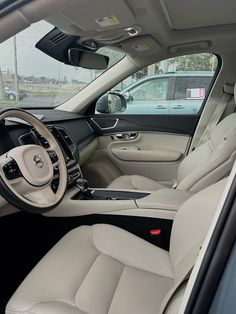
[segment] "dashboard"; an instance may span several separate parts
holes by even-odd
[[[27,110],[33,114],[38,114],[43,116],[42,122],[46,124],[48,128],[57,140],[61,147],[66,161],[68,172],[68,187],[75,185],[75,180],[81,176],[79,168],[77,166],[80,160],[80,151],[96,138],[96,134],[88,122],[84,117],[77,114],[53,109],[54,110]],[[0,123],[0,154],[2,154],[17,146],[31,144],[41,145],[43,147],[47,149],[49,145],[46,140],[34,129],[29,125],[9,120],[6,120],[5,123]],[[58,182],[56,169],[55,171],[52,186],[53,190],[57,189]]]

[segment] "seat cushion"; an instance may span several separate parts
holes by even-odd
[[[137,190],[154,191],[167,187],[153,180],[143,176],[135,175],[123,175],[114,180],[107,188],[114,189],[122,189]]]
[[[112,314],[152,314],[157,313],[165,296],[174,284],[173,270],[168,252],[158,248],[147,242],[125,231],[113,226],[100,224],[92,226],[85,226],[75,229],[66,235],[39,263],[24,281],[12,297],[7,306],[7,313],[60,314],[103,314],[107,313]]]

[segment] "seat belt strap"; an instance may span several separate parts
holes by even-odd
[[[208,140],[212,131],[218,123],[224,112],[226,108],[232,97],[232,94],[230,93],[226,93],[224,92],[223,96],[222,96],[220,101],[216,108],[208,125],[205,129],[198,143],[198,147],[199,146]]]

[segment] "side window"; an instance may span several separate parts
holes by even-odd
[[[201,108],[203,102],[205,98],[211,82],[213,73],[209,71],[210,73],[207,72],[203,73],[195,73],[189,76],[180,74],[175,77],[175,83],[174,94],[170,104],[170,112],[174,114],[182,113],[189,114],[197,114]]]
[[[116,101],[119,105],[114,106],[109,97],[104,98],[98,101],[99,105],[96,108],[96,113],[143,114],[198,114],[199,111],[206,96],[218,63],[217,57],[209,53],[200,53],[202,54],[187,55],[165,60],[151,65],[135,73],[121,82],[109,92],[116,93]],[[118,99],[120,94],[122,98]],[[113,108],[117,108],[115,112]]]
[[[128,92],[133,101],[151,101],[166,100],[167,96],[167,87],[168,79],[166,78],[155,78],[153,79],[148,79],[145,81],[138,84],[137,86],[133,87],[127,89]]]

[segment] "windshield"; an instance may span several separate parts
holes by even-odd
[[[76,67],[64,64],[48,56],[36,48],[35,45],[40,39],[53,29],[53,26],[44,21],[33,24],[33,25],[6,41],[0,44],[0,107],[6,107],[17,106],[23,108],[55,107],[68,100],[105,71],[91,70]],[[111,48],[103,47],[96,52],[106,55],[110,58],[109,68],[123,58],[124,54]]]

